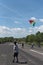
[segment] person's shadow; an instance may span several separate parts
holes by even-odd
[[[27,64],[27,61],[20,61],[17,63],[22,64]]]
[[[17,61],[14,62],[13,60],[13,63],[25,64],[27,64],[27,61],[21,61],[15,62]]]

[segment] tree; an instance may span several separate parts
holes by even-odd
[[[31,34],[32,35],[28,35],[26,38],[26,42],[29,42],[30,45],[31,43],[35,42],[35,35]]]
[[[41,39],[41,33],[38,31],[36,34],[36,40],[38,44],[39,48],[40,47]]]

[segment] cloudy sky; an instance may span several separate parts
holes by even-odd
[[[38,31],[43,32],[43,0],[0,0],[0,37],[7,37],[12,36],[17,38],[22,37],[24,37],[30,34],[34,34]],[[29,23],[30,18],[31,19],[34,19],[36,23],[34,27]]]

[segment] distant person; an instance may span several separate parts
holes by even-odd
[[[24,48],[24,43],[22,43],[22,48]]]
[[[40,49],[41,47],[40,42],[39,41],[38,46]]]
[[[14,57],[13,62],[15,62],[15,58],[17,63],[18,63],[18,55],[19,51],[18,47],[17,42],[14,42],[13,50],[14,52]]]
[[[31,48],[34,48],[34,43],[32,43]]]

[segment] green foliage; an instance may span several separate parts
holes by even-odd
[[[26,42],[34,42],[35,40],[35,35],[31,34],[32,35],[28,35],[26,38]]]
[[[0,45],[2,43],[9,42],[13,42],[14,40],[14,38],[12,37],[6,37],[4,38],[0,38]]]
[[[43,45],[43,33],[42,33],[38,31],[35,35],[33,34],[27,36],[23,38],[18,38],[8,37],[0,38],[0,44],[3,43],[8,42],[12,42],[16,40],[17,42],[22,43],[23,42],[24,44],[24,42],[30,45],[32,44],[30,43],[34,43],[36,45],[41,45],[39,44]]]
[[[32,34],[27,36],[26,39],[27,44],[28,42],[32,43],[33,42],[34,43],[35,41],[35,46],[37,44],[38,45],[42,44],[40,43],[43,42],[43,33],[40,33],[39,31],[34,35]]]

